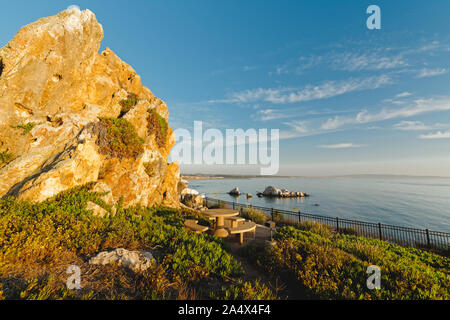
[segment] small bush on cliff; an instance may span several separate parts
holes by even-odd
[[[105,137],[99,138],[97,142],[99,143],[101,153],[110,155],[117,158],[135,158],[143,152],[144,139],[138,136],[134,127],[128,120],[121,118],[117,119],[115,118],[100,118],[100,125],[106,128],[106,132]]]
[[[0,152],[0,168],[4,167],[5,166],[10,163],[10,162],[14,160],[14,155],[6,151],[2,151],[4,152]]]
[[[127,99],[124,99],[119,102],[119,103],[121,107],[121,112],[119,117],[121,117],[127,113],[129,111],[135,106],[136,106],[139,100],[137,95],[132,93],[129,93]]]
[[[21,124],[14,126],[10,126],[14,129],[19,129],[23,130],[22,134],[25,135],[29,133],[36,125],[37,124],[33,122],[29,122],[25,124]]]
[[[165,118],[158,114],[155,109],[149,109],[148,111],[147,124],[148,134],[155,134],[156,141],[159,147],[164,147],[166,142],[167,135],[168,129],[168,124]]]

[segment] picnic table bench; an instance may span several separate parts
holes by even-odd
[[[198,220],[194,220],[188,219],[190,220],[185,220],[184,225],[189,229],[194,232],[198,234],[206,231],[210,228],[209,227],[200,225],[198,224]]]
[[[224,219],[230,221],[231,221],[231,228],[233,228],[237,227],[240,222],[245,222],[245,218],[240,217],[236,216],[234,217],[229,217]]]
[[[256,224],[254,222],[248,221],[236,227],[227,228],[228,232],[231,234],[239,234],[240,236],[240,244],[244,243],[243,242],[243,237],[244,233],[249,232],[255,232],[256,228]]]

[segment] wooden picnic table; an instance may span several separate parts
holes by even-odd
[[[221,238],[225,238],[229,235],[228,231],[224,228],[224,219],[228,217],[231,217],[239,215],[239,211],[231,209],[210,209],[204,212],[207,216],[208,216],[216,218],[216,228],[214,234],[216,236]]]

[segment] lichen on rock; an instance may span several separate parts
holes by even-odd
[[[160,204],[178,207],[177,185],[180,179],[179,169],[177,163],[167,164],[167,158],[175,141],[174,133],[168,124],[168,110],[165,103],[153,95],[151,91],[142,85],[139,75],[108,48],[99,54],[100,43],[103,37],[103,29],[92,12],[87,10],[70,9],[50,17],[43,18],[22,28],[6,46],[0,49],[0,152],[2,156],[0,167],[0,197],[14,196],[35,201],[44,200],[62,191],[94,181],[110,191],[111,195],[108,200],[111,204],[123,198],[124,206],[139,204],[146,206]],[[160,128],[148,130],[148,115],[153,115]]]

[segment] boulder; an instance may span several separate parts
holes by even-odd
[[[271,197],[283,197],[287,198],[298,197],[309,196],[309,194],[300,192],[292,191],[285,189],[279,189],[272,186],[267,186],[263,193],[257,193],[258,197],[264,197],[262,196]]]
[[[235,188],[228,192],[228,194],[238,196],[241,194],[238,188],[239,187],[235,187]]]
[[[12,196],[35,201],[42,201],[70,188],[94,182],[94,188],[109,191],[105,202],[112,204],[123,198],[124,207],[139,204],[143,206],[163,205],[179,207],[179,191],[180,173],[177,163],[167,163],[167,158],[176,139],[168,123],[168,109],[165,103],[153,95],[151,91],[142,85],[140,76],[108,48],[98,54],[104,30],[91,11],[72,8],[50,17],[43,18],[22,28],[6,46],[0,49],[0,162],[0,198]],[[115,149],[115,144],[121,137],[110,136],[109,129],[120,126],[131,141],[121,148]]]
[[[144,271],[156,263],[156,261],[153,256],[151,252],[130,251],[126,249],[122,248],[118,248],[112,251],[106,251],[98,253],[95,257],[93,257],[89,260],[89,264],[96,265],[105,265],[115,263],[128,267],[136,272],[140,272]]]
[[[182,196],[190,194],[191,195],[199,195],[199,192],[197,190],[188,188],[185,188],[181,193]]]
[[[204,200],[202,196],[194,194],[185,194],[183,197],[181,202],[185,205],[190,208],[198,209],[203,207],[204,205]]]

